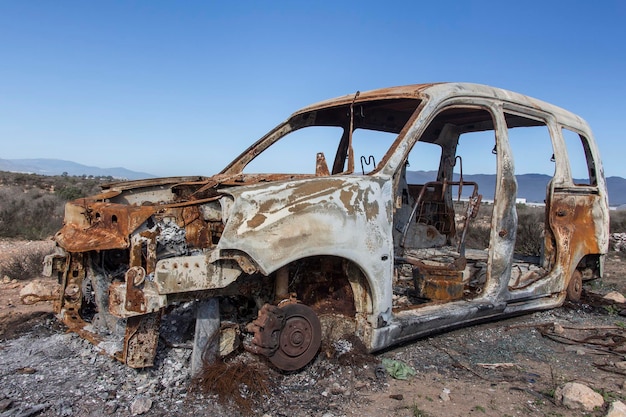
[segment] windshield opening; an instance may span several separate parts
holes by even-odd
[[[222,172],[267,173],[282,173],[312,175],[336,175],[349,173],[349,158],[353,158],[354,174],[366,175],[376,170],[396,138],[419,105],[421,100],[403,98],[355,102],[353,106],[353,125],[352,144],[350,141],[349,128],[351,124],[349,104],[319,109],[294,115],[284,124],[275,129],[248,149]],[[351,147],[354,155],[349,155]]]

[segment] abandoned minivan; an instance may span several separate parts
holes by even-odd
[[[58,275],[60,290],[54,309],[67,326],[134,369],[153,365],[163,316],[179,305],[194,305],[196,312],[192,365],[242,348],[265,357],[279,370],[300,370],[316,357],[322,342],[349,335],[358,337],[370,352],[460,325],[560,306],[567,299],[578,300],[584,280],[601,277],[608,244],[608,200],[601,160],[589,126],[580,117],[553,105],[512,92],[481,85],[461,83],[439,83],[396,87],[352,94],[304,107],[252,145],[217,175],[151,179],[111,183],[99,194],[67,203],[64,225],[54,238],[58,247],[45,260],[45,273]],[[533,225],[541,238],[536,250],[530,253],[521,247],[520,212],[516,166],[531,158],[546,160],[553,169],[538,222]],[[464,177],[463,165],[484,167],[495,179],[490,188]],[[574,175],[573,160],[583,163],[585,178]]]

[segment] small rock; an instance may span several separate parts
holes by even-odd
[[[354,389],[358,391],[359,390],[363,389],[369,386],[369,384],[362,382],[357,382],[354,387]]]
[[[439,397],[441,400],[445,402],[450,401],[450,397],[449,395],[451,391],[447,388],[444,388],[440,394]]]
[[[108,401],[105,405],[105,410],[104,408],[105,413],[110,415],[114,414],[117,410],[118,409],[118,405],[116,401]]]
[[[620,293],[616,291],[611,291],[604,296],[603,299],[611,301],[622,304],[626,303],[626,297],[625,297]]]
[[[23,367],[15,370],[16,373],[19,374],[33,374],[37,371],[34,368],[30,367]]]
[[[620,401],[613,401],[609,407],[606,417],[626,417],[626,405]]]
[[[145,413],[149,411],[152,406],[152,401],[150,398],[142,396],[138,396],[133,402],[130,407],[130,412],[131,410],[132,415],[140,415]]]
[[[558,335],[562,335],[564,332],[564,328],[558,323],[554,323],[553,328],[553,332]]]
[[[583,349],[577,349],[576,352],[576,354],[581,356],[586,354],[585,350]]]
[[[347,388],[340,385],[341,384],[334,382],[331,388],[331,392],[333,395],[337,395],[345,393],[346,389]]]
[[[389,398],[400,401],[404,398],[402,394],[393,394],[389,395]]]
[[[353,347],[352,343],[347,340],[341,339],[334,342],[333,343],[333,348],[334,346],[336,356],[340,356],[351,351]]]
[[[0,401],[0,411],[4,411],[10,408],[13,402],[14,401],[8,398],[6,398],[1,400]]]
[[[3,285],[4,284],[7,284],[11,282],[11,278],[9,276],[5,275],[2,280]]]
[[[621,362],[616,362],[615,365],[616,368],[622,370],[626,370],[626,361],[619,361]]]
[[[574,410],[581,409],[588,411],[593,411],[597,407],[602,407],[604,403],[603,397],[599,394],[583,384],[570,382],[558,387],[555,393],[555,400],[566,407]]]

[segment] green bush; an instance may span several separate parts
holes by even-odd
[[[86,197],[84,190],[78,187],[74,186],[65,186],[58,190],[57,195],[62,199],[66,201],[71,201],[79,198]]]

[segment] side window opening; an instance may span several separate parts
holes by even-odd
[[[595,170],[595,164],[589,146],[587,138],[577,133],[566,128],[562,128],[562,133],[566,146],[569,158],[572,180],[575,185],[597,186],[597,174]]]
[[[533,183],[532,189],[537,188],[537,193],[533,193],[531,189],[523,189],[518,191],[518,195],[530,202],[541,203],[545,200],[545,187],[555,171],[555,159],[552,141],[547,125],[544,124],[539,126],[531,126],[513,127],[508,129],[508,133],[509,141],[515,163],[515,170],[516,176],[537,174],[545,177],[545,183],[544,187],[537,187]]]

